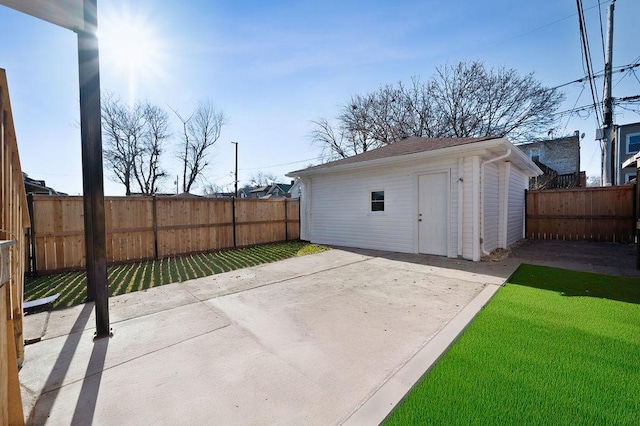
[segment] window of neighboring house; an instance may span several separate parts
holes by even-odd
[[[532,160],[533,161],[541,161],[539,160],[540,156],[540,152],[538,148],[532,148],[530,152],[530,157]]]
[[[372,191],[371,194],[371,211],[373,212],[380,211],[384,211],[384,191]]]
[[[625,173],[625,182],[627,183],[633,179],[635,179],[637,175],[636,173]]]
[[[626,138],[627,146],[627,154],[633,154],[639,151],[640,151],[640,133],[635,133],[633,134],[628,134]]]

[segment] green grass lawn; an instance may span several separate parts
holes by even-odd
[[[385,425],[450,425],[455,424],[504,425],[640,425],[640,279],[616,277],[528,265],[522,265],[479,314],[459,339],[390,416]]]
[[[299,241],[292,241],[284,243],[269,244],[240,249],[201,254],[121,265],[115,265],[108,268],[109,293],[113,296],[138,291],[166,284],[173,283],[285,259],[296,256],[315,253],[328,250],[324,247]],[[25,285],[25,301],[41,298],[58,293],[61,295],[54,304],[54,308],[68,307],[84,303],[86,296],[86,277],[84,272],[69,272],[60,274],[43,276],[36,278],[27,278]]]

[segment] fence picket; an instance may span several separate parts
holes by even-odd
[[[527,239],[549,239],[633,243],[635,234],[635,224],[633,198],[635,190],[633,184],[622,186],[572,189],[527,191],[526,195],[527,199],[526,203]]]

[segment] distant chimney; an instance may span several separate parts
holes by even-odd
[[[575,130],[574,132],[574,136],[578,138],[579,138],[580,134],[579,130]]]

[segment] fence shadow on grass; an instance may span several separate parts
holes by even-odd
[[[564,296],[571,297],[594,297],[636,304],[640,304],[640,278],[606,275],[584,272],[572,271],[558,268],[526,264],[522,264],[508,280],[508,283],[557,292]]]

